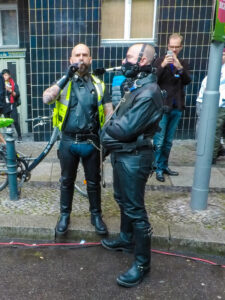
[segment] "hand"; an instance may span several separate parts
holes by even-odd
[[[1,133],[0,134],[0,143],[6,144],[6,142],[3,137]]]
[[[173,64],[177,69],[178,70],[182,70],[183,68],[183,67],[180,62],[176,55],[174,53],[174,60]]]
[[[164,68],[165,67],[169,64],[173,64],[174,62],[174,56],[173,55],[169,55],[167,54],[164,59],[162,63],[161,62],[161,67]]]
[[[73,63],[75,64],[72,64],[68,67],[66,75],[70,78],[72,78],[77,70],[79,69],[79,64],[77,63]]]
[[[11,93],[12,92],[12,88],[7,86],[6,85],[6,90]]]
[[[64,75],[61,79],[57,81],[56,85],[61,89],[63,89],[66,85],[69,80],[74,76],[75,72],[79,69],[80,65],[79,63],[74,63],[69,66],[67,70],[66,75]],[[51,102],[49,97],[44,97],[47,95],[43,95],[44,98],[43,99],[44,103],[49,103]]]

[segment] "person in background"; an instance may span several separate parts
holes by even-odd
[[[212,164],[216,164],[217,158],[220,156],[225,156],[225,150],[222,144],[221,143],[221,138],[223,135],[223,131],[225,123],[225,48],[223,49],[222,64],[220,82],[219,92],[220,92],[219,106],[218,111],[216,127],[215,139]],[[197,115],[196,130],[196,138],[198,137],[199,123],[203,102],[203,96],[206,88],[207,80],[207,75],[202,81],[198,96],[196,100],[196,111]]]
[[[2,75],[4,79],[5,83],[5,91],[6,89],[5,98],[5,102],[3,112],[5,117],[7,118],[11,118],[14,120],[14,124],[18,137],[18,142],[22,142],[21,130],[19,122],[19,118],[17,108],[17,102],[18,104],[20,94],[18,85],[17,85],[11,77],[10,71],[8,69],[4,69],[3,71],[2,69]]]
[[[62,235],[67,232],[70,220],[74,190],[74,183],[76,179],[78,164],[81,159],[84,168],[85,176],[87,183],[87,191],[89,200],[91,216],[91,223],[95,228],[96,232],[101,235],[107,234],[107,228],[102,218],[101,202],[100,171],[99,130],[103,126],[104,121],[108,114],[112,113],[112,104],[104,83],[97,77],[89,73],[89,68],[92,62],[89,48],[84,44],[78,44],[72,50],[70,60],[70,65],[65,75],[55,84],[44,91],[43,96],[43,102],[47,104],[56,102],[56,106],[54,110],[53,125],[58,127],[62,131],[62,136],[59,147],[58,153],[58,157],[60,161],[61,171],[60,216],[56,226],[56,233]]]
[[[156,179],[164,183],[165,179],[164,174],[175,176],[179,175],[179,173],[171,170],[168,166],[168,162],[174,136],[183,111],[185,107],[185,97],[184,86],[188,85],[191,81],[188,63],[184,60],[177,57],[183,48],[183,38],[179,33],[175,33],[170,35],[168,43],[168,50],[166,55],[157,59],[154,65],[157,69],[158,83],[161,89],[167,91],[167,96],[164,105],[164,113],[159,124],[161,131],[157,132],[153,138],[155,149],[155,157]]]

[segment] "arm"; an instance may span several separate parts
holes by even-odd
[[[77,63],[70,65],[67,70],[66,75],[62,76],[62,78],[57,81],[57,83],[45,90],[43,94],[43,102],[46,104],[50,104],[55,102],[58,97],[60,93],[61,89],[63,89],[71,78],[73,77],[75,73],[79,68],[79,64],[75,64]]]
[[[112,103],[107,103],[103,105],[104,109],[104,112],[106,120],[109,119],[113,112],[113,108]]]
[[[127,142],[131,141],[146,130],[151,123],[151,116],[155,109],[152,99],[149,97],[143,97],[137,101],[131,109],[124,114],[121,118],[117,118],[109,122],[106,131],[110,136],[120,141]]]
[[[0,132],[0,143],[6,144],[6,141],[5,141],[3,136]]]
[[[105,119],[108,120],[112,114],[113,112],[113,108],[111,98],[108,91],[107,87],[105,87],[105,90],[103,100],[103,104]]]
[[[162,80],[163,76],[164,78],[165,73],[164,70],[165,72],[165,67],[167,67],[163,65],[162,67],[162,64],[164,60],[164,58],[162,57],[160,58],[159,58],[155,61],[154,66],[155,68],[156,66],[156,72],[158,80],[158,81]]]
[[[43,101],[45,104],[49,104],[54,103],[59,95],[61,90],[59,86],[56,84],[54,84],[54,85],[46,89],[43,94]]]
[[[15,83],[14,92],[13,96],[16,98],[18,98],[20,95],[18,84]]]
[[[197,97],[196,101],[201,102],[203,102],[203,95],[206,88],[207,76],[203,79],[200,90],[199,91],[198,97]]]
[[[178,72],[180,75],[183,85],[185,85],[189,84],[192,80],[190,72],[188,63],[184,61],[180,62],[179,60],[179,64],[183,67],[179,69],[178,69],[175,64],[174,64],[178,71]]]

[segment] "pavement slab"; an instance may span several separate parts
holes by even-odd
[[[225,158],[220,158],[212,170],[207,211],[192,211],[190,207],[191,189],[193,180],[195,157],[195,141],[191,140],[174,142],[171,154],[170,165],[171,169],[179,172],[180,176],[165,176],[166,180],[162,183],[157,181],[154,174],[148,179],[145,198],[147,212],[153,228],[153,245],[166,247],[170,249],[178,249],[182,248],[215,253],[225,253]],[[9,193],[8,188],[0,192],[0,237],[37,240],[47,240],[56,241],[60,238],[55,236],[55,227],[59,212],[59,189],[60,167],[56,152],[57,146],[48,155],[32,172],[31,180],[25,183],[21,191],[20,199],[16,201],[9,200]],[[75,191],[71,217],[71,221],[68,233],[62,240],[67,241],[100,241],[101,237],[96,234],[94,228],[90,223],[89,203],[87,199]],[[120,223],[119,209],[113,198],[112,179],[112,169],[109,157],[105,161],[105,173],[106,189],[102,189],[102,203],[103,217],[109,229],[110,236],[118,235]],[[22,151],[37,156],[47,143],[39,142],[32,142],[28,141],[21,144],[15,145]],[[78,175],[77,181],[81,182],[84,176],[82,166]]]
[[[179,176],[170,176],[170,180],[171,180],[173,186],[181,186],[190,187],[193,185],[194,167],[187,166],[183,166],[181,167],[173,167],[173,171],[174,170],[179,172]],[[215,167],[212,167],[211,172],[210,183],[210,187],[217,188],[224,188],[225,186],[225,174],[219,169]]]

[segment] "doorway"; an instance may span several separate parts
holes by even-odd
[[[8,52],[3,51],[5,52],[0,52],[0,72],[4,69],[9,69],[9,70],[14,81],[18,84],[20,92],[21,104],[21,105],[17,107],[22,135],[28,132],[27,125],[28,124],[24,121],[27,119],[27,90],[26,77],[25,58],[25,54],[24,57],[11,57],[16,53],[14,52]]]

